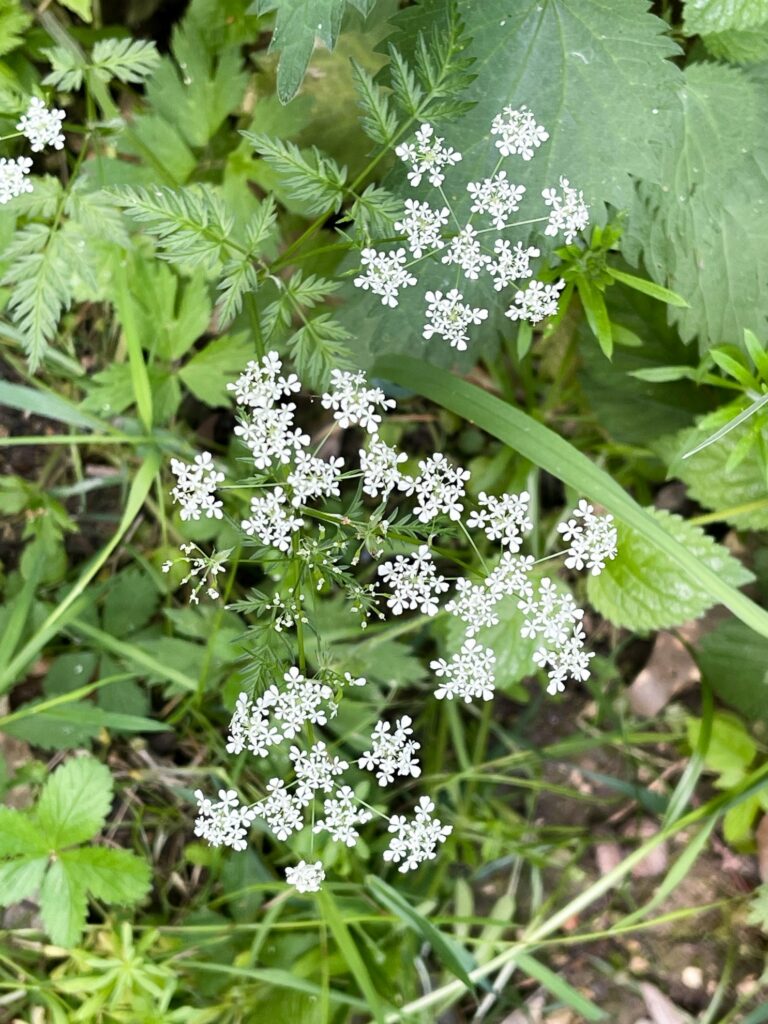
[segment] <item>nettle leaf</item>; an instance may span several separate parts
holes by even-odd
[[[591,604],[612,623],[638,631],[645,631],[676,626],[702,615],[712,606],[712,601],[701,589],[686,578],[676,564],[658,550],[642,535],[618,521],[618,552],[616,558],[608,562],[602,574],[588,577],[587,593]],[[717,543],[700,528],[689,523],[681,517],[649,507],[647,512],[695,557],[729,584],[736,587],[744,585],[754,579],[753,575],[721,545]]]
[[[112,777],[107,767],[91,757],[73,758],[61,766],[47,779],[37,804],[35,814],[37,823],[44,832],[51,847],[71,846],[86,841],[98,833],[103,826],[112,801],[113,787]]]
[[[270,45],[269,52],[280,51],[277,78],[277,92],[281,103],[288,103],[298,91],[305,74],[317,39],[330,50],[334,50],[340,31],[347,2],[365,17],[373,7],[376,0],[313,0],[312,4],[303,0],[256,0],[248,11],[260,14],[276,11],[276,21]]]
[[[705,507],[715,511],[734,510],[733,514],[723,514],[723,520],[742,530],[756,530],[768,528],[768,486],[765,472],[757,447],[753,446],[742,460],[733,466],[732,455],[744,441],[751,429],[751,424],[747,423],[732,430],[711,444],[687,458],[682,458],[683,454],[692,450],[712,434],[712,428],[698,426],[659,440],[652,446],[670,466],[670,474],[685,482],[690,497]]]
[[[708,51],[713,57],[733,63],[744,65],[756,64],[768,60],[768,23],[752,30],[731,30],[706,35],[703,40]]]
[[[762,88],[739,69],[707,62],[687,67],[668,139],[661,150],[659,183],[641,183],[622,243],[626,256],[636,263],[640,256],[653,279],[684,296],[690,308],[669,308],[668,313],[686,343],[698,335],[701,349],[742,338],[745,327],[764,337],[768,312],[768,270],[763,255],[768,245],[768,205],[763,197],[768,186],[768,147],[764,142],[764,123],[768,109]]]
[[[731,29],[747,29],[756,27],[768,21],[768,0],[686,0],[684,8],[684,26],[686,34],[691,35],[725,31]]]

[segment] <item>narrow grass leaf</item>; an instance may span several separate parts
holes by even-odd
[[[583,1020],[591,1022],[599,1022],[607,1019],[608,1015],[594,1003],[578,991],[562,977],[540,962],[528,953],[521,953],[517,959],[517,965],[520,971],[537,981],[561,1002],[575,1011]]]
[[[5,381],[0,381],[0,405],[16,409],[48,419],[55,420],[72,426],[100,431],[110,431],[109,425],[79,409],[73,404],[55,393]]]
[[[380,998],[358,949],[335,900],[328,890],[323,889],[317,895],[318,906],[350,971],[354,977],[367,1002],[367,1007],[377,1024],[384,1024],[384,1014]]]
[[[612,267],[606,267],[607,272],[616,280],[640,292],[667,304],[680,308],[690,308],[690,304],[680,295],[672,290],[659,285],[649,280],[635,276]]]

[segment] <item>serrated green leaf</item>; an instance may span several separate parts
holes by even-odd
[[[92,705],[82,702],[75,702],[62,706],[38,712],[36,706],[39,702],[29,702],[25,707],[29,713],[29,717],[5,725],[4,730],[10,735],[46,750],[70,750],[74,747],[83,746],[91,747],[91,741],[100,733],[101,723],[95,722],[88,712],[96,709]]]
[[[145,626],[153,617],[159,605],[161,596],[157,587],[147,573],[136,566],[130,566],[115,576],[112,581],[105,600],[103,612],[103,629],[117,636],[125,636]]]
[[[307,214],[320,213],[330,209],[339,210],[344,196],[344,187],[347,175],[346,168],[342,168],[332,159],[313,146],[306,154],[291,142],[248,131],[240,132],[254,148],[279,175],[281,187],[305,204]]]
[[[7,906],[33,896],[42,881],[48,861],[47,856],[31,859],[18,860],[7,863],[0,863],[0,905]]]
[[[93,0],[61,0],[62,5],[73,12],[84,21],[90,23],[93,17],[92,10],[92,6]]]
[[[16,809],[8,807],[0,807],[0,857],[30,856],[49,849],[44,836],[29,815]]]
[[[755,447],[737,466],[727,467],[732,454],[750,428],[748,423],[735,429],[690,457],[683,459],[682,455],[693,450],[712,434],[712,427],[698,426],[659,440],[652,446],[671,466],[671,471],[686,484],[690,496],[706,508],[725,512],[722,519],[741,529],[768,529],[768,483]]]
[[[681,572],[679,566],[636,531],[621,523],[617,523],[618,540],[616,556],[598,576],[589,575],[587,590],[590,602],[606,618],[614,624],[639,631],[645,631],[676,626],[703,614],[714,604],[711,598]],[[693,556],[731,586],[740,587],[755,577],[722,546],[718,544],[701,529],[689,523],[681,517],[664,511],[650,508],[645,511]]]
[[[148,864],[130,851],[96,846],[67,851],[62,856],[67,872],[74,882],[98,899],[107,903],[132,904],[142,899],[150,888],[151,876]]]
[[[270,52],[280,51],[277,78],[277,92],[282,103],[288,103],[296,94],[304,77],[317,37],[330,51],[335,47],[341,27],[345,8],[348,3],[364,15],[368,14],[375,0],[314,0],[310,5],[303,0],[256,0],[253,9],[260,14],[276,10],[276,22],[270,45]]]
[[[715,783],[718,788],[729,789],[739,783],[756,756],[757,748],[741,721],[733,716],[717,712],[713,717],[710,740],[704,758],[705,767],[719,776]],[[686,719],[686,728],[689,746],[694,749],[698,746],[702,721],[693,717]]]
[[[661,165],[654,183],[641,183],[622,243],[625,253],[635,262],[641,254],[651,277],[682,295],[691,304],[689,309],[670,308],[669,313],[685,342],[698,337],[702,350],[718,344],[739,342],[746,327],[764,336],[768,314],[768,271],[761,256],[768,244],[768,206],[762,198],[768,184],[768,148],[763,141],[763,127],[768,109],[761,87],[738,69],[702,61],[686,68],[684,85],[678,94],[678,104],[667,141],[661,150]]]
[[[19,0],[0,0],[0,55],[4,55],[19,46],[22,41],[22,35],[29,26],[32,20],[32,15],[23,9]]]
[[[717,59],[729,61],[736,64],[745,65],[757,64],[768,60],[768,25],[763,25],[757,28],[746,30],[732,30],[704,35],[703,41],[709,53]]]
[[[390,107],[387,95],[374,81],[370,73],[353,59],[352,63],[354,80],[358,91],[359,103],[364,113],[361,124],[367,135],[376,142],[382,145],[389,145],[397,133],[398,119]]]
[[[698,659],[702,673],[720,701],[738,711],[751,721],[768,721],[768,639],[757,636],[742,623],[732,619],[721,623],[713,631],[705,633],[700,642],[698,653]],[[738,671],[733,670],[738,664]]]
[[[240,372],[247,361],[254,356],[253,346],[244,334],[217,338],[193,356],[179,371],[179,377],[194,395],[211,407],[230,405],[230,394],[226,388],[227,382],[231,380]]]
[[[111,805],[113,789],[112,777],[107,767],[91,757],[78,757],[68,761],[57,769],[46,781],[35,809],[36,820],[52,847],[57,848],[78,844],[91,838],[102,828]]]
[[[768,0],[685,0],[684,11],[684,25],[686,33],[691,35],[725,31],[732,29],[742,30],[757,27],[768,21]]]
[[[40,906],[43,923],[53,943],[66,947],[72,947],[81,936],[86,922],[87,906],[85,888],[69,874],[63,861],[59,859],[52,862],[44,878],[40,893]]]

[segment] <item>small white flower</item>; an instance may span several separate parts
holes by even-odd
[[[328,832],[333,840],[343,843],[351,848],[355,846],[359,838],[357,826],[364,824],[371,820],[372,813],[358,804],[353,791],[349,786],[344,786],[337,790],[333,798],[324,799],[324,818],[317,821],[313,829],[316,834],[323,831]]]
[[[279,698],[277,687],[272,685],[259,697],[252,701],[244,691],[239,695],[234,713],[230,723],[226,748],[229,753],[238,754],[247,749],[257,757],[267,757],[269,748],[280,743],[284,736],[270,720],[270,715]]]
[[[583,192],[571,187],[568,180],[561,176],[559,180],[562,196],[553,187],[542,191],[545,204],[551,208],[547,225],[545,229],[545,235],[555,237],[559,232],[563,233],[566,244],[571,244],[575,239],[579,231],[583,230],[589,223],[589,214],[587,205],[584,201]]]
[[[15,159],[0,158],[0,205],[4,205],[12,199],[24,193],[33,192],[33,186],[28,176],[32,166],[32,159],[23,156]]]
[[[495,664],[495,656],[491,650],[482,646],[473,638],[468,638],[463,644],[460,650],[448,661],[442,658],[431,661],[430,666],[438,677],[443,680],[436,690],[434,695],[438,699],[463,699],[467,704],[478,698],[488,701],[492,699],[495,686],[494,670]]]
[[[397,555],[394,560],[378,566],[378,574],[390,590],[387,605],[395,615],[401,615],[405,611],[418,609],[424,614],[432,616],[439,610],[438,595],[448,590],[449,585],[443,576],[438,575],[428,547],[422,544],[416,552],[409,556]]]
[[[388,831],[393,834],[388,848],[383,854],[384,859],[398,864],[401,873],[416,869],[423,861],[435,859],[438,845],[444,843],[453,830],[451,825],[442,826],[441,820],[431,817],[436,805],[426,796],[422,796],[413,819],[409,821],[406,817],[397,815],[390,817]]]
[[[560,280],[552,284],[545,284],[537,280],[532,280],[525,291],[520,290],[515,293],[515,305],[510,307],[504,315],[513,320],[522,320],[537,323],[549,316],[553,315],[557,312],[560,293],[565,286],[565,282]]]
[[[530,278],[533,272],[530,266],[530,259],[540,257],[540,250],[533,246],[525,248],[519,241],[513,248],[509,241],[498,239],[494,244],[494,253],[497,259],[491,259],[488,264],[488,271],[494,279],[494,289],[499,292],[510,283],[519,280]]]
[[[462,500],[465,493],[465,484],[470,478],[470,472],[451,464],[442,453],[437,453],[426,460],[420,461],[419,466],[421,471],[419,477],[409,485],[408,493],[415,491],[417,504],[416,515],[420,522],[428,523],[441,513],[446,514],[454,522],[459,522],[463,508]]]
[[[334,784],[334,778],[349,768],[349,763],[336,756],[331,757],[324,742],[319,740],[307,752],[295,746],[290,747],[289,756],[293,764],[297,780],[296,796],[303,803],[308,803],[318,790],[330,792]]]
[[[570,543],[565,562],[566,567],[581,570],[585,567],[594,575],[598,575],[604,569],[606,561],[616,557],[618,536],[613,521],[613,516],[607,514],[602,516],[595,514],[593,507],[582,499],[572,514],[574,518],[565,523],[560,523],[557,528],[565,541]]]
[[[241,528],[250,536],[255,536],[262,544],[274,547],[284,552],[290,551],[292,534],[303,526],[304,521],[288,510],[288,504],[285,492],[280,485],[260,497],[252,497],[250,504],[250,518],[241,521]]]
[[[489,215],[494,226],[500,230],[506,226],[510,214],[516,212],[526,190],[525,186],[518,186],[508,181],[506,171],[502,171],[481,181],[468,183],[467,189],[472,198],[471,212]]]
[[[584,681],[589,678],[589,663],[594,654],[583,650],[586,637],[582,626],[583,610],[577,607],[571,593],[559,591],[550,578],[545,577],[541,580],[536,593],[532,590],[519,601],[518,606],[526,617],[520,634],[525,638],[538,637],[543,644],[535,653],[534,660],[539,666],[547,668],[550,680],[547,692],[555,693],[564,689],[564,680],[570,676],[580,681]]]
[[[271,406],[257,407],[253,415],[249,417],[244,416],[241,422],[234,427],[234,432],[249,449],[256,469],[263,470],[269,468],[276,462],[287,465],[296,453],[309,443],[309,437],[294,425],[295,403],[287,403],[281,406]]]
[[[456,596],[445,605],[446,611],[456,616],[466,624],[466,635],[471,638],[481,629],[492,626],[497,625],[499,621],[495,608],[498,598],[496,593],[491,589],[483,585],[473,585],[469,580],[461,578],[456,583]]]
[[[407,175],[409,182],[413,187],[417,187],[425,174],[433,186],[438,187],[443,183],[445,176],[442,170],[459,162],[463,156],[450,147],[444,147],[442,138],[435,137],[433,127],[428,124],[422,124],[416,133],[415,142],[400,144],[395,149],[396,155],[403,161],[410,164],[411,168]]]
[[[373,294],[381,297],[382,304],[393,308],[397,306],[399,290],[404,287],[415,285],[418,281],[405,266],[407,258],[405,249],[401,248],[388,252],[378,251],[372,248],[361,249],[361,263],[366,272],[354,278],[354,285],[365,290],[371,290]]]
[[[61,132],[61,125],[66,115],[64,111],[56,108],[48,109],[39,97],[32,97],[27,110],[16,126],[16,130],[22,133],[29,141],[33,152],[39,152],[49,145],[58,151],[63,148],[65,140],[64,136]]]
[[[306,679],[295,666],[283,675],[287,686],[279,693],[275,702],[274,718],[279,722],[284,736],[290,739],[299,733],[305,724],[316,725],[326,725],[328,719],[336,714],[336,706],[333,702],[333,692],[330,686],[317,680]]]
[[[365,494],[385,500],[394,488],[404,490],[408,489],[409,483],[400,471],[399,466],[407,460],[407,455],[388,445],[375,436],[371,441],[368,450],[359,450],[360,465],[363,475],[362,489]]]
[[[292,506],[297,507],[312,499],[334,497],[340,497],[339,483],[340,473],[345,461],[340,457],[326,460],[302,451],[297,453],[295,467],[287,477],[287,482],[293,491]]]
[[[340,371],[333,369],[331,373],[331,390],[323,394],[321,400],[324,408],[333,410],[333,417],[342,429],[347,429],[351,426],[359,425],[370,434],[376,434],[382,418],[378,410],[386,411],[396,408],[396,401],[387,398],[383,390],[377,387],[369,387],[364,373]]]
[[[326,876],[320,860],[310,864],[302,859],[295,867],[290,866],[286,868],[285,874],[287,883],[295,887],[298,892],[303,893],[318,892]]]
[[[202,512],[208,518],[223,519],[223,503],[214,497],[216,488],[225,478],[224,473],[216,470],[211,454],[207,451],[195,456],[193,465],[171,458],[171,470],[178,480],[171,492],[173,500],[181,505],[180,516],[182,520],[198,520]]]
[[[204,839],[212,846],[216,847],[226,845],[240,852],[247,847],[246,837],[251,824],[256,816],[255,810],[246,806],[241,806],[236,791],[223,789],[218,792],[219,799],[216,803],[205,797],[201,790],[196,790],[195,794],[198,804],[198,816],[195,822],[194,831],[195,835]]]
[[[267,786],[268,795],[254,806],[255,816],[262,818],[278,839],[284,841],[294,832],[302,829],[304,823],[303,819],[305,804],[297,796],[290,793],[282,780],[272,777]]]
[[[532,584],[530,580],[530,574],[535,561],[533,556],[527,556],[517,555],[508,550],[503,552],[497,565],[486,579],[485,584],[497,598],[516,596],[521,597],[530,596],[532,592]]]
[[[238,404],[251,408],[260,409],[268,408],[273,405],[282,397],[300,391],[300,382],[296,374],[282,375],[282,364],[276,351],[270,351],[259,361],[250,361],[243,372],[234,383],[227,383],[227,389],[235,393],[235,399]]]
[[[527,491],[519,494],[507,494],[497,497],[481,492],[478,499],[480,508],[471,512],[466,525],[471,529],[482,529],[490,541],[498,541],[512,552],[518,551],[522,545],[523,536],[534,527],[529,515],[530,496]]]
[[[423,337],[429,340],[435,335],[442,337],[460,351],[466,350],[469,337],[467,330],[469,325],[482,323],[488,316],[488,309],[472,307],[463,302],[463,295],[455,288],[444,295],[442,291],[427,291],[426,296],[427,304],[426,315],[427,322],[423,330]]]
[[[481,252],[481,244],[477,237],[477,231],[468,223],[459,233],[452,238],[448,249],[441,259],[442,264],[453,264],[458,265],[469,280],[477,280],[480,274],[489,262],[489,256]]]
[[[401,221],[394,222],[395,230],[406,235],[406,242],[413,256],[420,259],[425,251],[442,249],[445,244],[440,234],[449,221],[449,208],[433,209],[429,203],[408,199],[405,202],[405,210]]]
[[[502,112],[494,117],[490,132],[501,137],[494,142],[503,157],[518,154],[527,161],[533,158],[535,149],[549,138],[548,132],[542,126],[537,124],[531,111],[525,105],[516,111],[511,105],[504,107]]]
[[[395,720],[394,730],[389,722],[378,721],[371,736],[371,749],[362,754],[358,761],[358,766],[362,769],[375,772],[380,786],[386,786],[394,780],[395,776],[419,777],[421,770],[415,754],[420,747],[419,743],[409,738],[413,731],[411,727],[412,721],[408,715]]]

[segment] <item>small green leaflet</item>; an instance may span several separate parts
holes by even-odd
[[[678,566],[637,531],[617,521],[618,552],[599,576],[589,576],[587,589],[590,603],[613,624],[639,631],[645,631],[676,626],[701,615],[712,606],[712,600],[699,586],[688,580]],[[692,555],[732,586],[739,587],[752,580],[754,576],[722,546],[718,544],[701,529],[670,513],[650,508],[647,512]]]
[[[280,51],[277,78],[277,92],[281,103],[288,103],[296,94],[304,77],[317,39],[330,50],[334,49],[340,32],[347,2],[365,17],[374,6],[375,0],[267,0],[255,0],[247,13],[263,14],[276,11],[276,21],[269,52]]]
[[[713,57],[733,63],[744,65],[757,64],[768,60],[768,23],[753,30],[731,30],[706,35],[703,41],[708,51]]]
[[[46,781],[36,804],[29,812],[0,807],[0,902],[6,906],[24,899],[39,899],[43,923],[53,943],[68,947],[74,945],[81,936],[86,920],[88,893],[105,903],[132,904],[141,899],[150,887],[149,867],[130,851],[97,846],[77,846],[95,837],[103,827],[112,802],[113,786],[111,774],[106,767],[91,757],[72,758],[57,769]]]
[[[652,278],[685,296],[691,308],[670,308],[669,315],[686,343],[698,336],[701,349],[741,339],[745,327],[764,337],[768,312],[768,272],[763,255],[768,245],[768,206],[763,199],[768,183],[768,148],[764,141],[764,125],[768,108],[763,87],[739,69],[701,61],[686,68],[684,85],[677,95],[677,106],[667,141],[661,150],[661,163],[655,183],[641,183],[622,243],[625,254],[634,263],[641,256]]]
[[[684,26],[686,34],[691,35],[719,32],[733,29],[740,30],[755,28],[768,21],[768,0],[686,0],[684,8]]]

